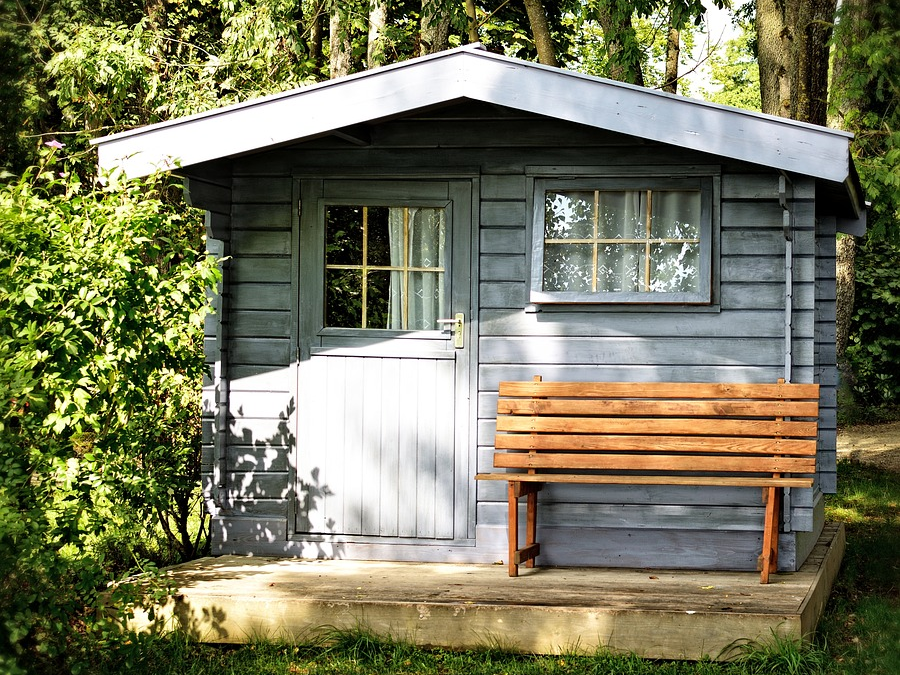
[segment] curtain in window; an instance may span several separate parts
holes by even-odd
[[[389,209],[390,260],[391,270],[389,319],[387,328],[398,330],[435,330],[439,328],[436,320],[444,311],[444,276],[445,214],[442,208],[401,207]]]
[[[644,290],[645,248],[644,243],[634,243],[634,240],[643,240],[646,236],[646,215],[647,193],[643,191],[620,191],[610,192],[600,191],[598,195],[598,238],[606,240],[612,239],[625,240],[621,243],[602,243],[598,252],[597,269],[597,292],[639,292]]]
[[[650,290],[654,292],[695,292],[699,290],[700,250],[700,224],[701,218],[699,193],[695,191],[656,191],[652,193],[653,203],[653,215],[650,236],[654,239],[668,240],[664,243],[656,244],[651,247],[650,275]]]

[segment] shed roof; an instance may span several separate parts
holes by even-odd
[[[101,170],[123,169],[129,176],[144,176],[158,169],[173,169],[264,150],[325,135],[353,125],[410,114],[426,108],[468,100],[480,101],[711,154],[817,178],[837,188],[851,214],[864,218],[862,193],[849,151],[851,133],[710,103],[493,54],[474,44],[278,94],[96,139]]]

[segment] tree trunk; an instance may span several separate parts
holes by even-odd
[[[849,330],[855,302],[855,277],[856,237],[849,235],[843,235],[838,238],[837,243],[836,274],[836,339],[837,361],[842,373],[844,370],[845,352],[849,339]]]
[[[829,40],[836,12],[836,0],[756,0],[756,14],[762,112],[825,126],[827,119],[827,105]]]
[[[352,48],[350,18],[341,11],[339,2],[335,2],[330,18],[329,30],[330,34],[329,41],[330,48],[329,65],[330,78],[334,79],[350,74],[352,59]]]
[[[628,2],[620,0],[603,0],[596,6],[596,15],[603,31],[605,46],[608,59],[609,77],[616,80],[644,86],[640,52],[637,37],[631,19],[633,10]]]
[[[389,0],[371,0],[370,5],[367,50],[367,69],[373,69],[385,64],[385,46],[384,31],[386,27],[389,5]]]
[[[833,62],[832,79],[832,99],[837,103],[830,112],[828,123],[832,128],[842,128],[845,114],[852,110],[863,112],[867,107],[866,94],[858,91],[852,96],[844,86],[845,77],[852,76],[853,65],[849,62],[848,47],[863,41],[865,31],[873,25],[875,0],[842,0],[843,11],[840,29],[834,37],[838,45]],[[856,237],[846,235],[839,238],[837,242],[836,273],[836,346],[839,371],[846,379],[851,373],[846,361],[845,353],[849,340],[850,326],[855,304],[855,264],[857,245]]]
[[[555,67],[559,67],[550,31],[545,9],[541,0],[523,0],[531,28],[539,63]]]
[[[479,41],[478,30],[478,26],[476,5],[474,0],[466,0],[466,9],[468,33],[468,43],[474,43]]]
[[[451,16],[442,5],[441,0],[422,0],[422,9],[420,25],[420,42],[419,55],[422,56],[443,51],[449,48],[449,37],[451,25]]]
[[[680,31],[670,25],[668,32],[666,51],[666,62],[664,80],[662,90],[673,94],[677,93],[678,76],[680,49]]]
[[[324,68],[323,48],[324,32],[324,0],[319,0],[312,7],[309,15],[306,20],[309,37],[308,42],[308,49],[309,57],[315,65],[317,73],[323,72]]]

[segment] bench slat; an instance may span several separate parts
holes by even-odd
[[[767,456],[749,457],[744,456],[723,458],[707,456],[624,454],[505,453],[495,453],[494,466],[498,468],[540,469],[652,471],[754,473],[810,473],[815,471],[815,458],[771,457]]]
[[[766,487],[770,486],[785,487],[808,488],[812,486],[813,478],[801,477],[774,477],[718,476],[690,476],[668,475],[662,476],[646,475],[554,474],[485,473],[484,473],[475,475],[477,480],[495,480],[543,483],[572,483],[638,485],[675,485],[698,486],[751,487]]]
[[[666,436],[620,435],[616,436],[577,434],[508,434],[502,433],[495,436],[495,449],[500,450],[584,451],[630,451],[708,453],[765,454],[816,456],[816,440],[755,438]]]
[[[818,405],[816,401],[726,400],[640,400],[622,399],[606,400],[568,399],[513,399],[505,398],[498,401],[497,414],[573,415],[578,416],[592,415],[605,416],[704,417],[739,416],[772,418],[777,417],[802,417],[813,418],[818,415]]]
[[[785,383],[752,384],[740,383],[646,383],[622,382],[501,382],[499,386],[500,397],[578,397],[595,398],[710,399],[800,399],[819,400],[819,384]]]
[[[739,486],[763,488],[765,506],[762,553],[759,557],[760,583],[768,583],[769,575],[777,569],[779,521],[784,487],[812,487],[816,464],[819,385],[778,382],[774,384],[545,382],[537,375],[532,382],[500,382],[493,467],[517,471],[478,474],[475,479],[508,481],[509,574],[516,577],[520,563],[533,566],[540,549],[536,539],[538,500],[535,493],[545,483],[577,483],[634,485]],[[519,548],[518,499],[527,494],[525,548]]]
[[[817,433],[817,422],[792,421],[691,418],[625,418],[504,416],[497,419],[497,430],[502,432],[616,434],[632,434],[637,430],[647,434],[712,436],[791,437],[815,437]]]

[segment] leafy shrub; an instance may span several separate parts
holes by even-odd
[[[856,261],[856,311],[853,317],[847,354],[855,377],[854,387],[857,403],[871,409],[900,405],[900,268],[896,265],[900,256],[900,245],[884,239],[874,240],[870,239],[859,250]]]
[[[197,216],[164,200],[154,182],[122,182],[91,186],[37,169],[0,188],[0,627],[0,670],[20,671],[26,662],[34,669],[78,665],[80,637],[109,630],[92,612],[111,571],[123,572],[124,559],[110,566],[108,542],[123,530],[144,541],[153,530],[169,528],[174,557],[192,556],[200,545],[187,520],[199,489],[199,389],[203,372],[202,327],[207,308],[206,290],[218,280],[215,263],[193,245],[202,241]]]

